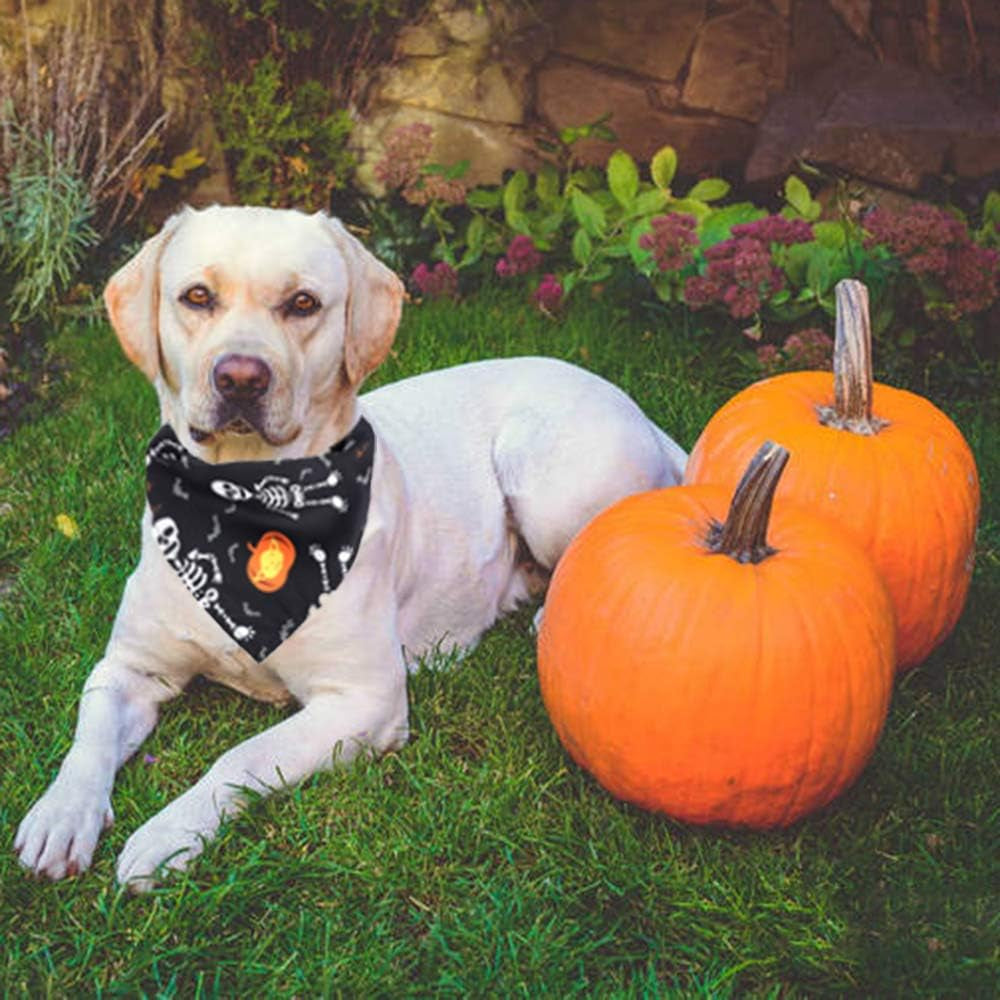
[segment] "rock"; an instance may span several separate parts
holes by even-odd
[[[863,41],[870,36],[872,7],[871,0],[829,0],[830,5],[856,38]]]
[[[379,100],[492,122],[518,124],[523,123],[527,96],[524,79],[508,73],[502,64],[485,60],[483,54],[470,47],[459,45],[442,57],[413,59],[396,64],[385,78],[379,90]]]
[[[707,0],[674,0],[668,5],[661,0],[633,0],[625,4],[611,0],[569,3],[558,19],[559,29],[555,37],[554,52],[583,61],[617,68],[667,81],[673,81],[686,63],[698,29],[705,17]]]
[[[863,58],[869,57],[848,30],[842,19],[836,16],[826,0],[798,0],[791,13],[791,40],[788,58],[788,89],[800,88],[816,77],[819,72],[838,61],[848,52]]]
[[[804,90],[774,99],[759,129],[758,140],[746,168],[746,179],[752,182],[783,175],[792,168],[797,158],[834,167],[874,183],[915,192],[927,177],[952,169],[967,177],[980,176],[1000,167],[1000,116],[965,96],[959,102],[943,80],[907,67],[854,57],[845,59],[817,76]]]
[[[673,112],[664,107],[662,93],[636,80],[593,67],[561,60],[549,60],[538,74],[537,108],[543,119],[556,129],[592,121],[606,113],[611,113],[610,126],[618,136],[613,144],[590,139],[576,147],[586,161],[603,164],[614,149],[623,148],[640,160],[647,160],[665,143],[677,148],[682,172],[691,173],[717,169],[724,164],[742,163],[752,146],[754,131],[751,126],[714,117]]]
[[[365,189],[379,193],[379,185],[374,177],[374,166],[381,157],[385,137],[394,129],[418,122],[430,125],[433,130],[433,143],[429,160],[450,166],[468,158],[471,167],[462,179],[469,186],[500,183],[505,169],[536,169],[541,163],[524,130],[507,125],[473,120],[417,108],[387,106],[378,110],[366,121],[358,124],[352,137],[364,155],[357,173],[358,181]]]
[[[461,44],[476,46],[486,46],[493,36],[493,25],[488,15],[489,5],[485,4],[476,5],[476,9],[461,4],[444,0],[432,6],[432,14],[436,14],[437,20],[451,39]]]
[[[709,20],[699,31],[683,93],[683,102],[691,108],[708,110],[723,115],[753,122],[761,118],[770,95],[784,89],[787,75],[788,31],[787,22],[769,6],[762,3],[750,3]]]
[[[398,56],[407,57],[418,57],[441,56],[447,51],[448,41],[444,33],[431,24],[419,23],[402,28],[398,36],[396,46],[396,52]]]

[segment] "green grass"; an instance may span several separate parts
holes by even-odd
[[[113,862],[129,833],[197,778],[219,753],[282,717],[283,712],[204,682],[169,706],[141,755],[122,769],[113,797],[118,822],[100,843],[92,870],[75,880],[48,885],[25,878],[10,850],[0,850],[0,993],[6,996],[389,996],[810,997],[828,995],[991,997],[997,995],[997,661],[1000,598],[1000,400],[979,398],[948,402],[980,461],[984,499],[979,560],[966,614],[952,639],[899,683],[883,739],[861,780],[830,808],[783,833],[759,834],[687,828],[615,801],[572,764],[558,743],[539,699],[529,608],[497,625],[471,657],[446,672],[420,671],[409,686],[414,740],[397,754],[312,779],[299,789],[258,803],[229,825],[188,872],[147,897],[132,897],[113,886]],[[70,374],[55,407],[0,446],[0,745],[0,839],[9,844],[19,819],[51,778],[69,744],[81,681],[103,649],[124,581],[137,555],[143,447],[158,423],[153,392],[121,356],[106,326],[64,329],[55,345]],[[494,290],[472,303],[408,308],[395,353],[376,381],[486,356],[540,352],[579,361],[626,387],[656,421],[689,447],[712,410],[751,375],[734,357],[688,331],[667,331],[601,302],[580,302],[558,326]],[[59,512],[77,520],[81,537],[69,540],[53,527]]]

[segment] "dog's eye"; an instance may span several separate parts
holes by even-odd
[[[215,303],[215,298],[211,291],[205,286],[200,283],[189,288],[181,294],[180,301],[184,304],[195,309],[211,309]]]
[[[309,293],[304,291],[299,291],[287,300],[284,306],[284,311],[287,316],[300,317],[305,317],[313,314],[320,309],[320,303],[316,297]]]

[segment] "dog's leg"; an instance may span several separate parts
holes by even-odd
[[[596,514],[624,497],[637,492],[676,485],[682,477],[685,453],[653,424],[624,396],[603,390],[599,385],[574,408],[572,418],[560,423],[543,420],[530,410],[511,417],[495,436],[492,462],[511,522],[537,563],[546,570],[552,570],[571,539]]]
[[[159,704],[181,690],[156,677],[134,670],[114,658],[111,654],[96,666],[83,688],[74,740],[55,780],[22,820],[13,844],[23,866],[36,873],[56,880],[88,869],[100,832],[114,821],[109,797],[117,768],[132,755],[155,725]]]
[[[128,840],[120,856],[117,869],[118,881],[135,891],[148,891],[156,882],[159,867],[182,870],[215,835],[223,819],[236,813],[245,805],[246,788],[259,795],[301,781],[317,771],[350,761],[364,748],[379,752],[402,745],[406,739],[407,708],[404,669],[400,660],[391,689],[371,687],[340,688],[315,695],[299,712],[223,754],[197,783],[136,831]]]

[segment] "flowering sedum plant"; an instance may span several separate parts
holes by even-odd
[[[825,358],[826,343],[816,332],[835,314],[833,287],[844,277],[863,279],[871,291],[873,332],[908,350],[916,339],[909,317],[921,315],[941,345],[959,339],[971,344],[969,328],[1000,299],[1000,192],[986,198],[980,227],[972,229],[963,217],[940,207],[917,203],[901,213],[879,208],[860,218],[845,208],[838,193],[831,211],[814,198],[804,180],[792,174],[784,183],[784,204],[774,213],[746,201],[726,202],[729,186],[722,178],[702,178],[682,193],[675,192],[678,158],[670,145],[659,149],[644,172],[626,151],[615,151],[603,170],[578,164],[571,148],[589,129],[564,131],[556,157],[533,175],[518,169],[501,186],[466,189],[461,178],[467,163],[451,168],[426,163],[433,139],[429,126],[410,125],[388,141],[385,160],[375,169],[379,179],[409,204],[423,206],[422,231],[436,233],[431,259],[412,271],[411,284],[422,297],[454,296],[463,273],[526,282],[526,296],[553,317],[581,284],[600,292],[609,287],[625,287],[632,298],[644,291],[665,308],[712,312],[757,343],[760,363],[768,370]]]

